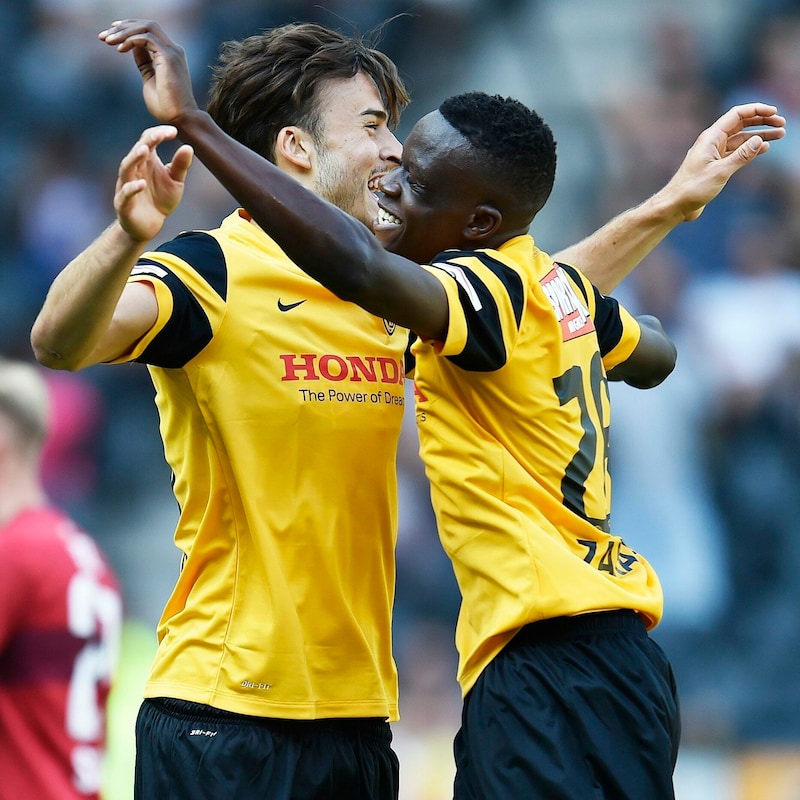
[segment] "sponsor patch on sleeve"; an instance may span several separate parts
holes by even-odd
[[[557,319],[560,324],[564,341],[580,337],[595,330],[594,324],[587,307],[579,298],[571,282],[562,268],[555,266],[541,281],[542,288],[550,301]]]

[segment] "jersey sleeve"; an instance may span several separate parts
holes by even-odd
[[[518,335],[525,300],[523,279],[515,267],[480,251],[466,253],[448,250],[424,268],[441,282],[447,295],[449,310],[449,323],[445,341],[433,343],[437,352],[465,370],[482,372],[495,371],[504,365]]]
[[[182,234],[153,251],[143,254],[132,271],[128,282],[147,282],[154,288],[158,306],[157,322],[130,350],[117,358],[116,362],[135,361],[165,368],[180,368],[193,358],[210,342],[224,317],[227,297],[227,266],[225,256],[217,239],[208,233],[195,231]]]
[[[604,295],[580,272],[573,267],[563,264],[559,264],[582,295],[593,318],[604,367],[608,371],[628,359],[638,344],[641,334],[641,328],[636,320],[615,298]]]

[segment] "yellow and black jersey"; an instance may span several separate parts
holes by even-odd
[[[397,677],[390,646],[397,511],[395,457],[403,412],[407,331],[340,300],[296,267],[260,228],[240,210],[224,220],[220,229],[185,233],[141,258],[129,280],[150,282],[156,291],[159,311],[157,325],[122,359],[148,363],[155,389],[166,458],[174,473],[174,491],[181,511],[174,541],[183,555],[183,567],[159,624],[159,646],[145,694],[200,702],[233,712],[278,718],[369,717],[397,718]]]
[[[426,268],[442,282],[449,301],[449,326],[445,342],[418,341],[411,347],[416,357],[416,409],[421,446],[442,542],[452,562],[463,598],[456,638],[460,656],[459,680],[465,694],[481,671],[523,625],[549,617],[629,607],[640,612],[649,627],[658,623],[662,608],[662,591],[651,565],[610,531],[610,485],[608,469],[609,394],[605,372],[628,358],[638,343],[641,329],[635,319],[614,300],[601,295],[576,269],[556,263],[537,248],[531,236],[519,236],[496,250],[469,252],[447,251]]]

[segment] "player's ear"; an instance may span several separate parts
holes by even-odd
[[[311,155],[313,145],[307,133],[295,126],[288,126],[281,129],[277,135],[275,149],[277,166],[282,166],[281,161],[301,170],[310,170],[312,166]]]
[[[465,239],[474,242],[479,242],[492,236],[499,228],[502,222],[502,215],[500,211],[493,206],[484,204],[476,207],[469,216],[464,232]]]

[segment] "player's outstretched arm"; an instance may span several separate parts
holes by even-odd
[[[192,149],[186,145],[179,148],[169,164],[162,164],[155,149],[163,142],[176,136],[176,128],[169,126],[157,126],[146,130],[120,163],[114,201],[117,218],[99,237],[65,267],[54,280],[31,330],[31,344],[37,361],[53,369],[75,370],[120,356],[155,323],[158,309],[152,289],[145,284],[126,285],[127,279],[138,258],[161,229],[166,218],[178,205],[183,193],[185,178],[192,160]]]
[[[756,102],[732,107],[709,127],[700,133],[673,177],[662,189],[641,204],[620,214],[587,238],[554,255],[556,260],[576,266],[604,293],[608,294],[635,268],[637,264],[679,224],[697,219],[707,204],[719,194],[733,175],[741,168],[769,150],[770,143],[784,137],[786,121],[775,106]]]

